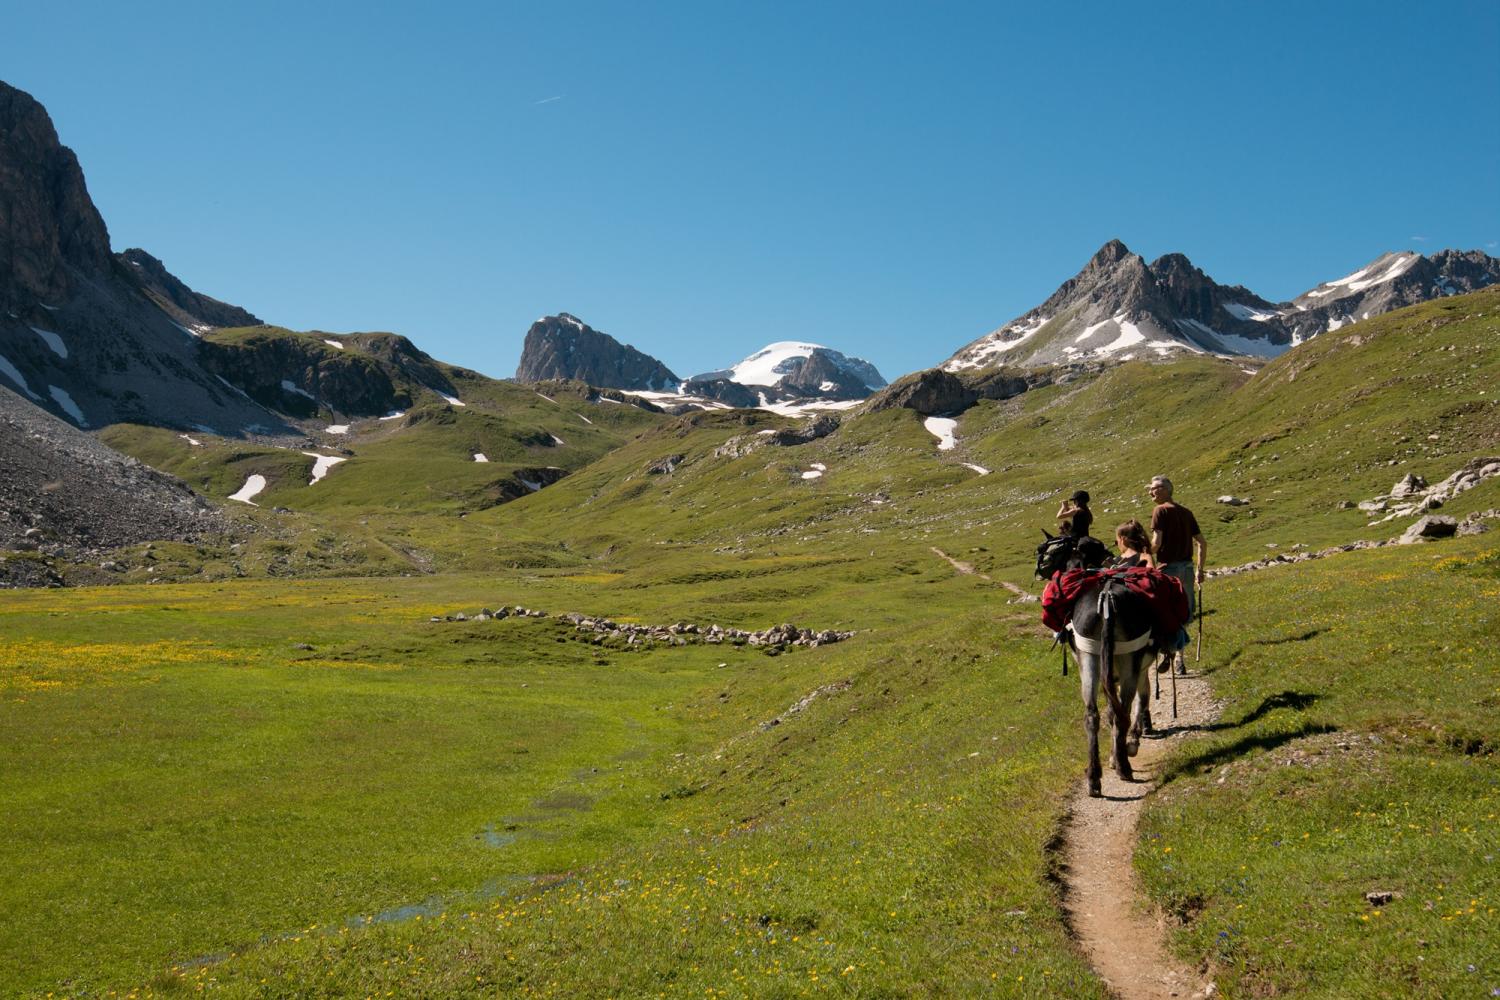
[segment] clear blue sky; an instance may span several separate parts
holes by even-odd
[[[873,360],[888,377],[938,363],[955,349],[1040,302],[1114,236],[1148,258],[1180,250],[1215,278],[1279,300],[1356,269],[1385,250],[1458,248],[1500,250],[1500,3],[1464,2],[1054,4],[948,3],[200,3],[12,4],[0,40],[0,78],[37,96],[79,158],[117,249],[144,246],[192,286],[295,329],[400,331],[437,357],[501,377],[512,375],[527,326],[541,314],[567,310],[687,375],[729,364],[769,341],[806,338]]]

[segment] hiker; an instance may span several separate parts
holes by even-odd
[[[1133,518],[1117,526],[1115,534],[1116,545],[1120,555],[1110,563],[1110,568],[1133,568],[1139,566],[1154,568],[1150,551],[1150,540],[1143,525]]]
[[[1204,580],[1207,546],[1196,519],[1190,510],[1172,500],[1173,487],[1169,478],[1158,474],[1149,482],[1148,491],[1156,505],[1152,513],[1150,548],[1156,566],[1181,582],[1188,600],[1188,622],[1196,612],[1195,583],[1200,586]],[[1187,672],[1180,647],[1175,657],[1178,674]],[[1196,550],[1196,575],[1194,571],[1194,554]],[[1165,659],[1159,669],[1165,669]]]
[[[1062,502],[1056,515],[1061,527],[1068,529],[1066,533],[1076,537],[1089,536],[1093,518],[1088,506],[1090,497],[1087,491],[1077,490],[1067,499]]]

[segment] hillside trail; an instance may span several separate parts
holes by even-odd
[[[1203,976],[1177,962],[1166,948],[1166,929],[1163,919],[1149,911],[1132,863],[1139,818],[1146,799],[1156,788],[1163,760],[1180,742],[1215,720],[1219,709],[1204,678],[1191,674],[1177,678],[1178,718],[1172,719],[1169,677],[1163,674],[1161,698],[1151,703],[1157,735],[1142,740],[1137,757],[1131,759],[1136,780],[1128,784],[1117,778],[1106,759],[1101,798],[1090,798],[1085,780],[1079,780],[1061,836],[1063,900],[1067,923],[1095,970],[1120,1000],[1159,1000],[1212,997],[1216,989]],[[1103,707],[1100,738],[1101,752],[1108,754],[1107,707]]]
[[[972,564],[957,559],[949,555],[940,548],[933,546],[929,550],[946,561],[960,574],[976,576],[988,582],[996,583],[1020,598],[1033,601],[1038,599],[1023,588],[1004,580],[996,581],[987,574],[976,571]]]

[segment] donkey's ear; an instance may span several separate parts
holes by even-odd
[[[1044,538],[1048,541],[1054,540],[1054,536],[1049,533],[1044,528],[1040,530],[1044,536]]]

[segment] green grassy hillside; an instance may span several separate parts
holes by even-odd
[[[28,916],[0,932],[0,983],[19,995],[135,996],[1106,996],[1061,923],[1050,843],[1084,763],[1076,678],[1061,679],[1036,613],[993,581],[956,572],[934,549],[1029,588],[1032,549],[1063,493],[1089,488],[1100,527],[1147,510],[1145,479],[1167,472],[1205,525],[1214,564],[1400,532],[1339,504],[1381,494],[1409,470],[1437,482],[1474,456],[1500,454],[1500,290],[1431,303],[1327,334],[1250,375],[1236,363],[1195,356],[1163,367],[1135,363],[962,413],[951,452],[908,410],[850,415],[833,435],[790,448],[768,442],[789,420],[749,410],[664,418],[567,388],[453,381],[466,405],[418,404],[401,421],[356,423],[341,443],[352,455],[314,487],[298,452],[121,427],[108,432],[143,457],[229,492],[254,468],[275,482],[251,517],[266,533],[234,555],[247,575],[455,569],[412,578],[210,581],[232,554],[156,547],[157,575],[198,582],[14,594],[0,613],[0,794],[0,908]],[[1186,964],[1207,968],[1224,996],[1462,996],[1500,988],[1495,932],[1497,553],[1495,532],[1435,544],[1364,551],[1210,581],[1204,667],[1226,707],[1218,725],[1180,751],[1146,818],[1136,861],[1152,898],[1178,922],[1172,943]],[[657,623],[687,621],[757,629],[782,621],[857,632],[846,642],[770,655],[751,646],[596,643],[557,618],[430,622],[430,617],[507,604]],[[495,505],[487,477],[548,462],[573,470],[553,486]],[[1491,479],[1442,508],[1457,516],[1500,506],[1500,479]],[[1248,507],[1216,505],[1219,493],[1250,497]]]

